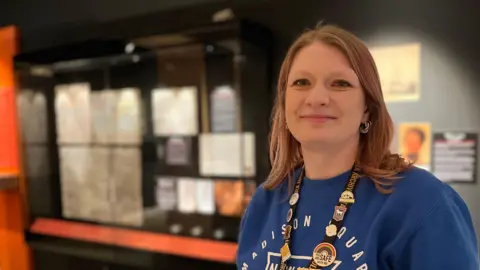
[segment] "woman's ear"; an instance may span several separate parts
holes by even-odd
[[[365,106],[364,114],[362,118],[362,123],[368,121],[369,119],[369,114],[368,107]]]

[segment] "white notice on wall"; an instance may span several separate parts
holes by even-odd
[[[434,133],[433,140],[434,140],[433,147],[433,172],[439,179],[445,182],[468,183],[472,183],[476,182],[478,161],[477,162],[478,142],[478,134],[471,132],[440,132]]]
[[[198,133],[198,116],[197,93],[197,87],[182,87],[180,88],[160,88],[152,90],[152,113],[154,133],[157,136],[169,136],[174,135],[193,136]]]
[[[253,133],[247,132],[246,133],[216,134],[201,134],[199,144],[200,166],[200,174],[206,176],[244,177],[250,177],[255,175],[256,168],[255,165],[255,138]]]

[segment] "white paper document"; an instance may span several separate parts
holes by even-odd
[[[198,179],[196,185],[196,190],[197,212],[203,214],[209,215],[214,214],[215,210],[214,182],[209,179]]]
[[[112,162],[112,176],[111,174],[112,184],[113,210],[115,223],[133,226],[141,226],[143,222],[142,183],[141,151],[136,147],[118,147],[113,149]]]
[[[172,177],[157,177],[156,190],[155,195],[157,204],[160,209],[164,211],[171,211],[177,209],[177,199],[176,180]]]
[[[220,87],[217,87],[212,93],[210,97],[211,111],[210,109],[211,121],[211,126],[212,132],[236,132],[237,130],[238,111],[237,104],[237,100],[235,91],[229,86],[224,86]]]
[[[90,149],[90,170],[88,179],[85,180],[85,185],[82,190],[77,191],[83,193],[86,201],[84,207],[87,208],[86,211],[88,219],[101,222],[113,222],[112,203],[110,194],[111,190],[110,167],[111,154],[112,150],[108,147],[94,147]]]
[[[83,219],[91,219],[88,215],[88,207],[84,207],[87,203],[88,197],[84,191],[87,179],[89,179],[90,167],[90,149],[86,147],[66,146],[64,147],[60,147],[59,151],[60,165],[60,174],[62,205],[62,210],[64,218]]]
[[[178,166],[184,166],[190,164],[191,149],[191,141],[187,138],[178,138],[174,137],[167,140],[166,151],[166,161],[167,165]]]
[[[194,178],[177,178],[177,193],[178,207],[178,211],[182,213],[193,213],[197,210],[196,195],[196,182]]]
[[[141,120],[142,114],[140,93],[138,89],[132,88],[126,88],[118,90],[118,95],[116,111],[116,142],[122,144],[122,143],[129,144],[137,144],[141,142],[142,132],[142,122]]]
[[[24,143],[46,143],[48,139],[47,104],[45,96],[42,92],[30,90],[22,90],[17,97],[17,104],[20,122],[21,132]]]
[[[60,143],[87,143],[91,142],[91,121],[90,98],[90,85],[87,83],[75,83],[77,84],[61,85],[57,85],[55,88],[55,111],[57,122],[56,128],[57,130],[57,141]]]
[[[160,88],[152,90],[152,114],[154,133],[157,136],[167,136],[176,135],[193,136],[198,134],[198,98],[197,87],[182,87],[180,88]]]
[[[115,142],[116,136],[116,116],[117,96],[117,92],[113,90],[104,90],[100,91],[95,91],[90,94],[91,102],[92,131],[92,141],[96,143],[111,143]]]
[[[208,134],[201,134],[199,142],[200,168],[200,174],[206,176],[244,177],[250,177],[254,176],[256,172],[255,147],[255,138],[253,133],[247,132],[246,133],[216,134],[212,133]]]

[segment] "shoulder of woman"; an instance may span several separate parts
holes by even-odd
[[[465,208],[465,203],[458,193],[452,187],[441,181],[431,173],[421,168],[413,167],[399,174],[399,178],[395,183],[393,187],[393,191],[388,197],[386,204],[390,207],[391,213],[399,217],[403,217],[411,222],[420,224],[425,219],[439,208],[455,205]]]
[[[424,169],[416,167],[412,167],[398,174],[398,178],[393,187],[394,189],[392,195],[395,196],[406,196],[415,201],[422,201],[426,202],[429,201],[433,202],[448,198],[454,190],[448,185],[443,182],[430,172]]]

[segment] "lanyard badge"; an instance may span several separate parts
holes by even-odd
[[[311,260],[307,268],[298,268],[299,270],[304,269],[322,269],[323,267],[327,267],[333,264],[337,256],[337,252],[334,245],[337,238],[338,231],[343,225],[344,220],[350,205],[356,202],[354,195],[360,175],[360,167],[354,164],[348,181],[339,199],[338,203],[335,207],[331,221],[326,227],[323,241],[314,248]],[[300,190],[304,175],[304,168],[302,168],[294,188],[294,191],[289,200],[290,208],[287,214],[287,224],[284,237],[284,244],[280,250],[281,256],[281,261],[280,270],[284,270],[287,269],[287,262],[292,256],[290,248],[290,244],[292,240],[292,227],[297,205],[300,198]]]

